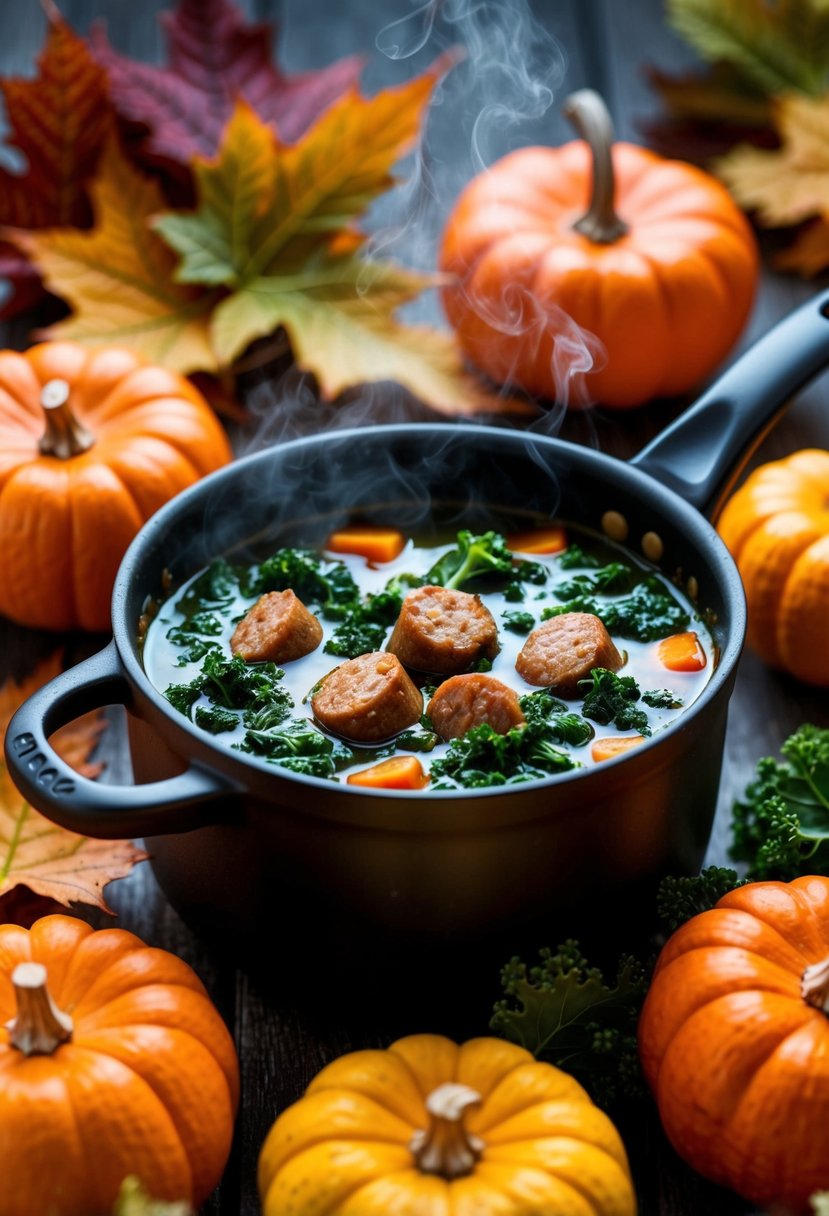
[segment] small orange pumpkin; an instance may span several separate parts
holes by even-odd
[[[566,112],[584,139],[555,148],[531,147],[512,152],[479,175],[463,190],[444,231],[439,265],[454,278],[442,292],[446,312],[468,357],[498,383],[515,383],[532,394],[582,406],[590,398],[610,407],[624,408],[691,389],[721,361],[734,344],[748,317],[759,275],[756,243],[747,221],[722,185],[697,167],[661,158],[639,145],[612,141],[611,119],[597,94],[585,89],[569,98]],[[595,347],[579,330],[597,336],[606,351],[605,365],[589,372]]]
[[[217,1185],[229,1153],[239,1088],[238,1065],[231,1037],[192,969],[171,953],[148,947],[131,933],[117,929],[95,930],[76,918],[57,915],[40,918],[29,931],[14,925],[0,925],[0,1175],[3,1179],[2,1216],[83,1216],[111,1210],[125,1177],[135,1175],[154,1198],[200,1204]]]
[[[0,612],[18,623],[44,629],[101,631],[109,628],[109,601],[115,574],[126,548],[145,521],[172,496],[231,459],[231,451],[223,429],[198,391],[182,376],[148,364],[139,355],[120,349],[89,350],[71,342],[42,343],[24,354],[0,350]]]
[[[718,522],[718,531],[734,557],[744,584],[748,609],[747,642],[765,662],[810,684],[829,687],[829,632],[826,627],[829,610],[829,451],[802,450],[784,459],[759,466],[727,502]]]
[[[746,885],[725,895],[714,908],[692,918],[669,939],[660,956],[640,1020],[639,1043],[644,1071],[656,1098],[663,1127],[676,1150],[693,1168],[764,1208],[774,1204],[803,1211],[812,1192],[829,1189],[829,877],[803,877],[790,883],[766,882]]]
[[[303,1098],[279,1115],[260,1153],[258,1178],[264,1216],[388,1216],[392,1213],[438,1216],[461,1212],[481,1216],[528,1216],[529,1212],[590,1216],[635,1216],[636,1204],[625,1151],[615,1127],[573,1078],[549,1064],[537,1062],[528,1051],[496,1038],[478,1038],[459,1045],[440,1035],[418,1034],[398,1040],[387,1050],[356,1051],[336,1059],[315,1077]]]

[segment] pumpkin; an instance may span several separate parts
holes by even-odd
[[[71,342],[41,343],[24,354],[0,350],[0,614],[19,623],[43,629],[103,631],[109,628],[109,601],[115,574],[127,546],[145,521],[169,498],[232,458],[228,441],[214,414],[196,389],[184,377],[147,363],[137,354],[119,349],[89,350]]]
[[[497,382],[516,384],[530,393],[579,407],[592,399],[613,408],[630,408],[657,396],[681,394],[706,377],[731,349],[747,320],[758,278],[758,254],[751,228],[723,186],[699,168],[662,158],[641,146],[613,141],[612,123],[600,97],[588,89],[569,97],[565,111],[583,138],[557,147],[527,147],[508,154],[466,185],[446,223],[440,256],[440,267],[452,277],[443,291],[444,308],[469,359]]]
[[[639,1041],[643,1069],[654,1093],[664,1129],[679,1154],[696,1170],[762,1207],[775,1204],[801,1211],[814,1191],[829,1188],[829,877],[802,877],[790,883],[768,882],[749,884],[725,895],[714,908],[687,921],[668,941],[660,955],[640,1020]]]
[[[232,1039],[192,969],[172,954],[148,947],[131,933],[117,929],[94,930],[76,918],[57,915],[40,918],[29,931],[14,925],[0,925],[0,1176],[3,1180],[2,1216],[85,1216],[111,1210],[124,1178],[134,1174],[155,1199],[200,1203],[214,1190],[227,1160],[238,1099],[238,1067]]]
[[[486,1216],[528,1216],[532,1212],[576,1216],[632,1216],[636,1207],[625,1151],[615,1127],[571,1077],[519,1047],[495,1038],[478,1038],[459,1045],[442,1036],[421,1034],[400,1039],[385,1050],[358,1051],[338,1058],[314,1077],[303,1098],[280,1114],[267,1137],[259,1158],[258,1180],[264,1216],[415,1216],[448,1216],[452,1213]]]
[[[784,459],[759,466],[727,502],[716,527],[736,562],[745,587],[748,612],[747,642],[765,662],[811,684],[829,687],[829,635],[825,626],[829,605],[829,451],[803,449]]]

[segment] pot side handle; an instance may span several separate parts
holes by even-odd
[[[671,489],[714,520],[747,461],[793,396],[829,362],[829,291],[820,294],[788,315],[740,356],[681,417],[670,424],[629,462]]]
[[[11,718],[5,738],[5,755],[10,775],[21,794],[34,807],[63,828],[96,838],[117,839],[190,831],[216,821],[209,806],[231,791],[231,786],[214,773],[193,764],[181,774],[162,781],[132,786],[101,784],[79,774],[61,758],[48,741],[48,735],[80,715],[111,704],[129,705],[132,699],[130,687],[113,642],[102,651],[56,677],[28,698]]]

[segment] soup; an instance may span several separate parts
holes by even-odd
[[[576,527],[549,526],[519,534],[461,532],[451,538],[397,537],[391,528],[374,535],[346,530],[320,551],[285,548],[246,566],[219,559],[184,583],[158,607],[144,638],[143,655],[147,675],[174,707],[223,745],[312,777],[383,789],[465,789],[525,782],[603,763],[665,728],[697,698],[715,667],[716,651],[709,631],[693,604],[657,570],[620,547]]]

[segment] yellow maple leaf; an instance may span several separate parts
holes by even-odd
[[[780,150],[766,151],[747,145],[741,145],[714,162],[714,168],[742,206],[757,212],[759,221],[769,226],[783,226],[795,224],[812,216],[829,213],[829,93],[817,98],[788,93],[774,101],[773,120],[781,139]]]
[[[4,764],[0,761],[0,899],[21,884],[37,894],[67,906],[74,902],[84,902],[110,912],[101,892],[107,883],[128,873],[136,862],[148,856],[129,841],[94,840],[75,834],[52,823],[28,805],[16,789]],[[51,742],[66,761],[86,776],[96,776],[101,767],[89,760],[105,724],[102,714],[96,711],[57,731]],[[8,679],[0,688],[0,741],[4,736],[12,715],[22,700],[60,671],[60,656],[55,654],[40,664],[32,675],[20,683]]]
[[[46,337],[65,338],[91,345],[124,344],[144,354],[151,360],[183,372],[217,369],[216,359],[210,345],[206,319],[214,298],[205,291],[182,286],[173,281],[175,259],[166,245],[152,231],[147,220],[165,206],[158,184],[134,170],[113,140],[108,144],[91,188],[95,225],[92,230],[56,229],[30,233],[8,229],[4,235],[36,263],[49,289],[72,305],[73,315],[45,331]]]

